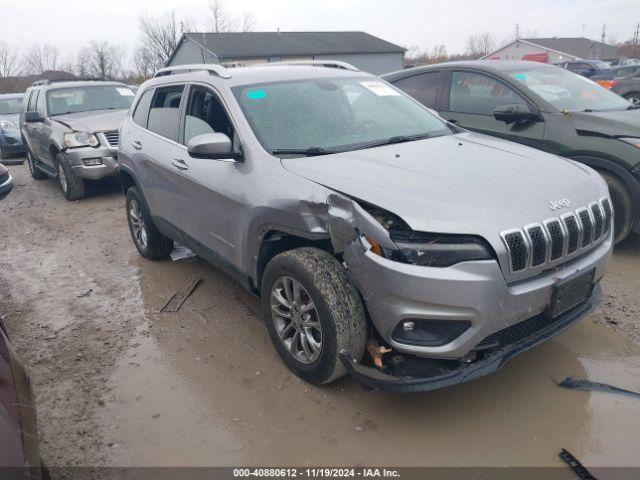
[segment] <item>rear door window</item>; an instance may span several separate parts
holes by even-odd
[[[452,73],[449,103],[449,110],[454,112],[492,116],[495,108],[500,105],[513,104],[528,106],[523,98],[511,88],[504,83],[486,75],[470,72],[456,71]]]
[[[435,107],[438,89],[440,82],[440,72],[427,72],[398,80],[393,84],[402,90],[406,93],[414,98],[424,105],[431,108]]]
[[[152,99],[149,114],[147,128],[151,131],[168,139],[177,142],[179,138],[180,110],[184,93],[184,85],[175,85],[156,89]]]
[[[147,125],[151,103],[153,97],[154,89],[150,89],[145,91],[139,101],[135,109],[133,116],[133,122],[147,129]]]

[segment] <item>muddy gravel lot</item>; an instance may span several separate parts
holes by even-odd
[[[33,181],[25,165],[9,167],[17,182],[14,192],[0,204],[0,310],[18,353],[29,367],[36,396],[43,459],[48,466],[91,465],[382,465],[561,466],[557,453],[565,447],[589,466],[640,466],[637,443],[630,439],[640,431],[640,400],[622,396],[557,388],[552,377],[571,375],[640,391],[640,238],[632,237],[616,250],[611,272],[604,282],[605,301],[598,311],[570,330],[513,360],[499,373],[465,384],[429,393],[405,396],[365,391],[348,378],[322,389],[296,379],[277,358],[259,314],[259,302],[221,272],[200,260],[185,262],[151,262],[140,258],[131,241],[124,216],[124,199],[115,184],[98,184],[86,201],[65,202],[53,180]],[[158,313],[169,297],[195,273],[202,274],[203,280],[178,313]]]

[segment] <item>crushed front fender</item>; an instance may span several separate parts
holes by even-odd
[[[411,365],[399,374],[392,369],[382,370],[361,364],[354,360],[349,353],[343,350],[340,354],[341,361],[351,377],[368,390],[382,390],[402,393],[425,392],[473,380],[495,372],[516,356],[554,336],[581,320],[598,306],[602,299],[601,287],[597,285],[589,299],[580,305],[557,318],[546,327],[516,342],[489,352],[477,352],[480,358],[470,363],[458,362],[456,368],[443,367],[443,361],[409,356],[400,356]],[[433,369],[433,374],[425,375],[420,373]]]

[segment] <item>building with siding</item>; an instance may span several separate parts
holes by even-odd
[[[167,62],[167,66],[201,63],[218,63],[226,65],[239,66],[252,65],[262,63],[292,60],[337,60],[347,62],[362,70],[375,74],[381,74],[402,69],[404,65],[404,48],[363,32],[231,32],[227,33],[184,33],[176,49]]]
[[[609,60],[617,58],[619,55],[617,47],[583,37],[573,38],[554,38],[547,38],[517,39],[482,58],[485,59],[516,60],[535,60],[553,64],[560,63],[565,61],[594,59]]]

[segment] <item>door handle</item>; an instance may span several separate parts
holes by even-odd
[[[143,148],[141,142],[139,141],[133,141],[132,144],[133,148],[137,150],[141,150]]]
[[[181,159],[174,159],[174,161],[172,161],[172,165],[180,170],[188,170],[189,168],[185,161]]]

